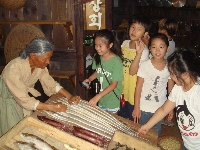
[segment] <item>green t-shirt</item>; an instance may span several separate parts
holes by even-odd
[[[103,61],[101,57],[101,65],[96,65],[96,63],[94,59],[93,60],[92,69],[95,69],[97,72],[97,78],[101,85],[100,91],[103,91],[107,86],[108,88],[109,84],[110,83],[113,81],[117,81],[118,82],[117,86],[114,90],[116,94],[115,96],[114,92],[113,91],[109,93],[103,97],[99,100],[98,105],[106,107],[111,109],[120,107],[120,101],[119,99],[122,92],[123,71],[123,66],[122,61],[118,56],[114,56],[114,57],[106,61]],[[108,80],[107,82],[105,75],[106,75]],[[116,95],[118,96],[116,98]],[[103,67],[103,72],[102,70]]]

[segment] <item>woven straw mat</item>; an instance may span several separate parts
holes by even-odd
[[[7,63],[11,60],[19,56],[19,54],[25,47],[26,49],[26,45],[30,43],[34,38],[39,37],[44,37],[44,33],[38,28],[34,25],[25,24],[21,24],[16,26],[9,32],[9,33],[6,39],[4,48],[4,52],[6,60],[6,64]]]

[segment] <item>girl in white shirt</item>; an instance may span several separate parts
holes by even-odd
[[[184,144],[183,150],[200,150],[200,104],[199,106],[200,100],[199,96],[200,94],[200,77],[199,79],[200,73],[199,67],[200,65],[200,61],[198,57],[195,58],[195,55],[191,51],[187,50],[177,50],[173,54],[169,56],[168,61],[168,66],[170,73],[171,79],[177,84],[173,88],[169,96],[167,101],[160,107],[146,124],[145,124],[138,130],[139,134],[146,134],[149,130],[151,128],[158,122],[162,119],[171,111],[175,108],[176,110],[176,117],[177,121],[182,137]]]
[[[146,61],[141,64],[137,73],[137,81],[135,93],[135,107],[132,114],[135,123],[144,124],[147,122],[159,107],[162,106],[167,99],[166,94],[167,96],[167,83],[168,85],[168,91],[172,91],[171,90],[174,85],[174,83],[170,78],[170,74],[167,67],[167,63],[164,57],[166,53],[169,48],[169,45],[167,37],[165,34],[158,33],[156,34],[151,36],[150,40],[149,41],[149,48],[151,53],[153,57],[150,59]],[[162,128],[161,127],[161,121],[154,125],[153,129],[157,130],[158,132],[158,136],[160,136]],[[171,120],[173,116],[173,110],[168,117],[168,120]]]

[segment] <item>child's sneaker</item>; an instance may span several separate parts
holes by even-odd
[[[174,123],[171,121],[169,122],[164,119],[163,118],[162,123],[163,125],[172,126],[174,126]]]

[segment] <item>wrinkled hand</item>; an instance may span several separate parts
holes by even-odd
[[[138,53],[142,53],[144,49],[145,45],[142,41],[143,40],[138,40],[140,41],[135,41],[136,47],[136,52]]]
[[[52,104],[53,106],[53,111],[58,112],[66,112],[67,108],[68,107],[60,102],[58,103]]]
[[[144,125],[142,125],[138,130],[138,134],[148,134],[146,133],[150,130],[149,129],[146,124]]]
[[[139,120],[141,116],[141,110],[139,109],[134,109],[132,113],[132,116],[134,120],[134,123],[138,123]]]
[[[74,104],[78,104],[81,99],[80,96],[72,96],[68,101],[70,105],[76,103]]]
[[[88,103],[88,105],[93,106],[93,107],[96,106],[100,98],[98,95],[98,94],[91,99],[90,100]]]

